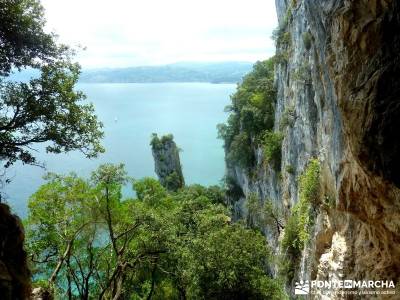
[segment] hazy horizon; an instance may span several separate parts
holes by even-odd
[[[74,46],[79,45],[87,49],[78,52],[76,59],[84,69],[119,68],[143,66],[166,65],[184,61],[195,62],[255,61],[266,59],[274,54],[274,44],[270,37],[277,23],[274,1],[250,0],[246,2],[233,2],[226,0],[215,1],[173,0],[167,2],[159,0],[150,0],[145,2],[134,0],[115,0],[111,6],[108,0],[89,1],[69,0],[42,0],[47,21],[46,29],[59,35],[59,41]]]
[[[205,64],[203,65],[210,64],[220,64],[237,63],[250,64],[254,64],[258,61],[257,60],[253,61],[243,61],[229,60],[223,61],[225,60],[207,61],[202,61],[198,60],[200,61],[177,61],[169,63],[151,64],[146,64],[130,65],[113,67],[109,66],[99,67],[82,67],[82,71],[95,70],[117,69],[142,68],[140,67],[160,67],[178,65],[188,65]]]

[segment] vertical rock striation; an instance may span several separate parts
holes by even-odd
[[[400,141],[398,131],[400,123],[400,2],[391,0],[355,1],[341,0],[276,0],[280,34],[285,34],[285,39],[277,45],[275,76],[277,95],[274,131],[281,130],[284,135],[282,147],[282,163],[280,173],[264,165],[260,149],[253,149],[257,156],[256,172],[252,176],[235,164],[227,165],[227,174],[241,192],[231,201],[236,217],[246,217],[246,200],[252,192],[264,199],[270,199],[284,210],[286,217],[299,199],[298,177],[305,169],[310,158],[318,158],[320,165],[320,203],[314,207],[315,219],[308,242],[297,265],[294,280],[316,279],[393,280],[400,286]],[[282,236],[271,235],[266,227],[265,233],[276,252],[280,253],[279,242]],[[292,118],[289,126],[280,129],[280,121],[289,110]]]
[[[169,190],[173,191],[177,190],[185,185],[179,155],[179,150],[176,144],[173,140],[173,135],[167,135],[160,138],[155,134],[153,134],[151,142],[152,149],[152,153],[155,163],[155,171],[158,177],[160,182],[163,186]]]

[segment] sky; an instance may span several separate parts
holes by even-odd
[[[144,65],[156,65],[187,61],[255,61],[265,59],[274,54],[274,44],[270,37],[277,24],[274,0],[114,0],[41,0],[46,11],[47,29],[59,35],[59,41],[74,46],[86,47],[86,51],[79,51],[77,59],[84,68],[126,67]]]

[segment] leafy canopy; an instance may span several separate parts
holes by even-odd
[[[104,150],[99,143],[103,135],[101,130],[102,126],[94,114],[93,106],[84,102],[85,97],[82,92],[73,90],[80,74],[80,68],[78,64],[72,62],[73,51],[66,46],[57,44],[55,35],[46,33],[43,28],[45,24],[43,8],[38,0],[13,0],[2,3],[0,10],[0,42],[0,159],[4,161],[6,167],[18,160],[30,164],[37,164],[33,149],[32,144],[47,142],[46,152],[60,153],[75,150],[80,150],[88,157],[93,157]],[[13,70],[20,70],[26,68],[33,68],[39,70],[40,76],[27,82],[13,82],[8,77]]]
[[[156,179],[146,178],[134,181],[133,186],[138,199],[122,199],[121,187],[128,179],[122,165],[107,165],[99,166],[89,181],[72,174],[67,176],[49,175],[46,182],[29,200],[29,217],[26,223],[28,248],[35,272],[34,277],[38,283],[44,278],[49,278],[48,283],[61,299],[71,294],[73,298],[84,299],[102,298],[108,299],[284,299],[285,295],[280,282],[271,278],[266,271],[271,255],[265,239],[260,233],[247,228],[241,223],[232,224],[227,208],[222,205],[223,192],[219,187],[187,186],[176,192],[168,192]]]
[[[274,123],[276,92],[274,85],[274,59],[269,59],[264,61],[258,62],[254,65],[253,69],[249,74],[245,76],[242,83],[238,85],[237,90],[231,97],[231,104],[225,108],[230,114],[226,124],[218,124],[219,137],[224,140],[225,147],[227,155],[227,161],[236,163],[243,168],[247,169],[254,165],[255,161],[254,151],[252,149],[259,145],[262,139],[264,130],[272,130]]]

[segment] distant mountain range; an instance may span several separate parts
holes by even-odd
[[[91,83],[139,83],[162,82],[200,82],[223,83],[235,83],[240,81],[243,76],[251,70],[253,63],[247,62],[229,62],[207,63],[191,63],[178,63],[160,66],[150,66],[123,68],[119,68],[92,70],[84,70],[81,75],[80,82]]]
[[[80,78],[80,82],[85,83],[135,83],[168,82],[199,82],[222,83],[236,83],[240,81],[244,75],[248,73],[252,68],[253,63],[249,62],[212,62],[208,63],[192,62],[177,63],[159,66],[149,66],[122,68],[84,69],[83,68]],[[31,78],[40,75],[37,70],[28,69],[13,74],[9,79],[19,81],[27,81]]]

